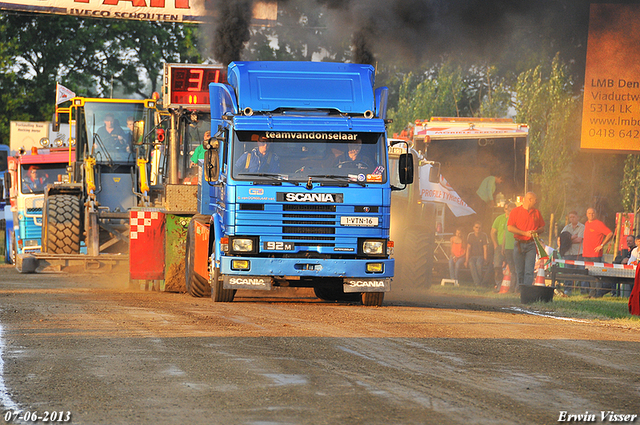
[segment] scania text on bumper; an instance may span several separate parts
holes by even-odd
[[[360,292],[386,292],[390,291],[390,279],[376,279],[358,278],[354,279],[348,278],[344,278],[343,290],[345,293]]]
[[[225,275],[223,278],[223,289],[241,289],[264,290],[271,290],[271,277],[265,276],[232,276]]]

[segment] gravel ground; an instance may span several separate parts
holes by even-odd
[[[556,423],[563,415],[594,414],[601,423],[601,411],[640,415],[640,331],[588,321],[570,321],[526,314],[482,298],[436,295],[423,291],[398,290],[389,294],[382,308],[369,308],[358,305],[320,302],[309,290],[282,290],[269,295],[241,291],[233,303],[212,303],[210,299],[197,299],[184,294],[134,291],[128,288],[127,277],[82,275],[19,275],[11,267],[0,267],[0,346],[3,363],[0,390],[5,415],[13,411],[70,412],[70,424],[390,424],[537,424]]]

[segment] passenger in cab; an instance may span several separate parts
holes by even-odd
[[[365,172],[373,170],[377,165],[374,160],[364,154],[362,150],[362,140],[358,138],[355,142],[348,144],[348,150],[339,157],[337,168],[361,170]]]

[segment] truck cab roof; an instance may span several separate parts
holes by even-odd
[[[239,61],[230,63],[228,70],[228,82],[233,87],[238,98],[238,105],[241,111],[249,108],[256,112],[271,112],[290,109],[305,110],[333,110],[341,113],[360,114],[375,110],[375,100],[373,90],[375,71],[373,67],[369,65],[322,62],[303,62],[271,61],[249,62]]]

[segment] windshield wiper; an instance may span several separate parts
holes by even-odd
[[[336,181],[351,183],[355,183],[358,184],[363,187],[366,186],[364,182],[357,181],[350,177],[342,175],[310,175],[307,177],[314,178],[323,178],[330,179]]]
[[[299,185],[299,182],[295,181],[289,181],[287,175],[274,173],[241,173],[238,175],[243,176],[250,176],[265,177],[269,179],[270,181],[275,182],[281,183],[283,181],[291,183],[297,186]]]

